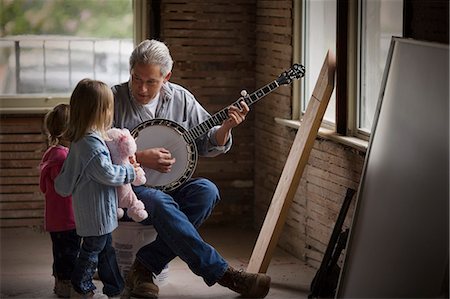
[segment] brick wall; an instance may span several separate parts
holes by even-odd
[[[243,88],[251,92],[254,88],[255,22],[254,8],[257,0],[239,0],[229,1],[213,0],[209,1],[195,0],[166,0],[161,2],[161,28],[160,37],[169,47],[174,60],[174,67],[171,81],[182,85],[189,89],[210,113],[214,113],[229,105],[238,99]],[[207,223],[231,223],[250,226],[252,217],[254,145],[253,114],[249,114],[248,121],[233,131],[233,147],[227,154],[212,158],[200,158],[195,175],[209,178],[218,185],[222,199]]]
[[[46,147],[46,141],[45,136],[41,133],[43,115],[1,115],[0,120],[0,227],[37,226],[43,226],[44,206],[44,200],[39,188],[39,172],[38,168],[43,153]]]

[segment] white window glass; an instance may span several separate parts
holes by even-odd
[[[336,0],[306,0],[304,8],[304,35],[303,48],[305,68],[305,79],[303,99],[301,108],[303,113],[306,109],[310,98],[316,83],[328,49],[336,53],[335,47],[336,43]],[[325,120],[330,122],[335,123],[335,94],[334,90],[324,117]]]
[[[90,0],[77,1],[55,0],[15,0],[13,1],[2,1],[2,19],[0,23],[0,96],[13,96],[23,94],[69,94],[81,78],[90,78],[100,80],[110,85],[117,84],[127,80],[129,76],[128,65],[128,59],[133,47],[133,19],[132,0],[110,0],[106,1]]]
[[[402,36],[403,0],[361,0],[361,15],[360,48],[360,79],[358,109],[358,128],[364,132],[370,132],[380,91],[382,77],[392,36]]]

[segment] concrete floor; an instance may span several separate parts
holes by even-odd
[[[14,229],[1,229],[0,233],[1,241],[1,263],[0,298],[58,298],[52,292],[54,281],[51,272],[52,254],[49,234],[28,228],[16,228]],[[267,273],[272,277],[271,289],[266,298],[287,299],[294,298],[298,299],[307,298],[309,291],[309,285],[316,271],[299,260],[278,248],[273,257]],[[239,295],[217,284],[211,287],[207,286],[202,279],[191,272],[183,261],[177,258],[169,264],[168,278],[160,289],[160,298],[216,298],[220,299],[231,298],[239,298]],[[207,227],[200,230],[201,235],[220,252],[229,263],[236,268],[246,268],[258,235],[253,231],[239,228]],[[95,281],[99,291],[102,286],[101,282]]]

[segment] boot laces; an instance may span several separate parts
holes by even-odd
[[[243,291],[244,287],[246,290],[247,286],[246,280],[247,276],[243,269],[242,268],[238,270],[233,269],[233,276],[232,274],[233,280],[234,287]]]

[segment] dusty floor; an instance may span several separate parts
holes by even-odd
[[[1,229],[0,233],[1,241],[1,263],[0,298],[58,298],[52,293],[53,279],[51,275],[51,265],[52,261],[50,236],[46,233],[26,228],[18,229]],[[299,260],[278,248],[273,257],[267,273],[272,277],[271,289],[266,298],[286,299],[291,298],[307,298],[309,291],[309,285],[316,271]],[[160,288],[160,298],[239,298],[239,295],[219,285],[208,287],[201,278],[193,274],[188,268],[184,262],[177,258],[170,263],[166,284]],[[227,259],[232,266],[245,269],[247,265],[257,237],[257,232],[249,230],[218,227],[209,227],[199,230],[204,239],[217,248],[220,253]],[[97,281],[96,284],[101,291],[101,282]]]

